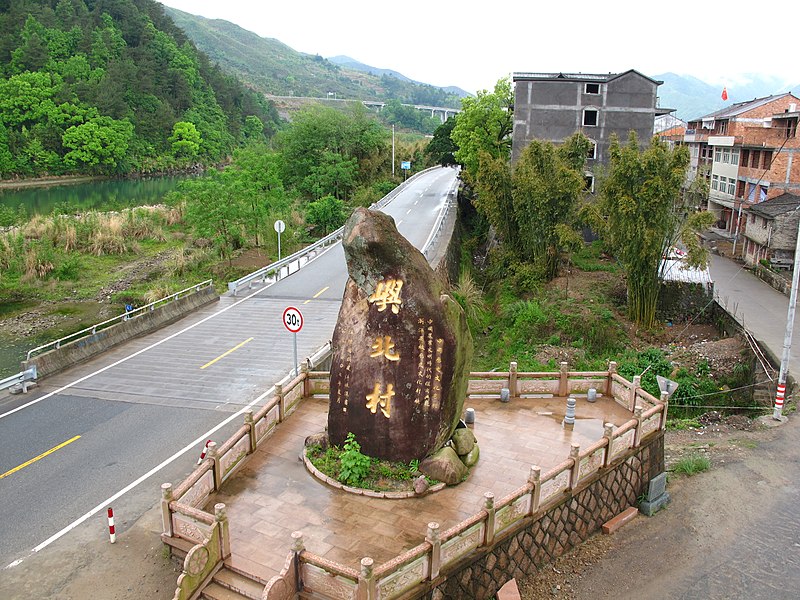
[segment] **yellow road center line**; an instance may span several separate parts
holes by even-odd
[[[77,440],[82,436],[77,435],[72,438],[56,446],[18,466],[0,475],[0,480],[30,465],[39,460],[60,449]]]
[[[316,299],[326,291],[328,290],[330,286],[327,286],[323,288],[312,297],[312,299]],[[310,303],[311,299],[309,299],[303,302],[304,305]]]
[[[204,365],[200,367],[201,370],[207,368],[228,355],[237,350],[254,339],[255,338],[251,337],[232,348],[216,358],[210,361]]]

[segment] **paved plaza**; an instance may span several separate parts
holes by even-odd
[[[493,491],[496,501],[525,484],[532,464],[540,465],[543,473],[568,458],[571,443],[579,443],[583,449],[602,437],[604,421],[620,425],[631,418],[631,414],[610,399],[602,398],[593,404],[578,398],[576,426],[571,432],[562,427],[565,399],[519,399],[507,404],[495,399],[470,400],[469,406],[476,409],[475,434],[480,446],[481,458],[466,482],[424,497],[399,500],[369,498],[334,489],[312,477],[299,458],[305,438],[324,429],[327,418],[327,400],[314,399],[304,400],[293,414],[248,458],[246,464],[207,503],[225,502],[231,526],[232,565],[267,581],[283,567],[291,545],[291,532],[303,531],[307,551],[358,570],[361,557],[369,556],[379,565],[424,541],[427,523],[437,521],[442,532],[481,510],[484,492]]]

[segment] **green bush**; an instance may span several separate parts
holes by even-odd
[[[354,435],[351,431],[347,436],[340,458],[341,468],[339,476],[340,481],[348,485],[358,485],[366,476],[369,472],[371,463],[370,458],[360,452],[360,445],[356,440]]]
[[[672,472],[682,474],[689,476],[708,470],[711,465],[709,458],[699,454],[693,454],[679,460],[673,467]]]

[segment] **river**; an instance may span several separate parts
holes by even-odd
[[[57,207],[68,207],[70,212],[77,210],[116,210],[127,207],[154,204],[159,203],[167,193],[175,189],[180,182],[189,176],[166,176],[162,177],[131,179],[113,179],[58,185],[49,185],[45,187],[26,187],[15,189],[0,189],[0,206],[5,206],[17,210],[20,205],[24,207],[29,217],[35,214],[44,215],[49,214]]]
[[[16,189],[0,189],[0,206],[6,206],[16,210],[22,205],[29,216],[50,214],[55,209],[72,212],[91,210],[116,210],[127,207],[157,204],[161,202],[166,194],[174,189],[189,176],[167,176],[154,178],[102,180],[42,187],[24,187]],[[0,378],[19,372],[21,362],[28,349],[53,340],[47,335],[32,336],[25,339],[16,339],[0,333]],[[24,302],[22,308],[15,303],[8,303],[3,292],[2,281],[0,277],[0,317],[24,313]]]

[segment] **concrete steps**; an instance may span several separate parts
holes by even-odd
[[[215,574],[210,584],[202,591],[201,598],[208,600],[260,600],[265,587],[265,583],[256,580],[249,576],[243,574],[232,570],[227,567],[223,567],[220,571]]]

